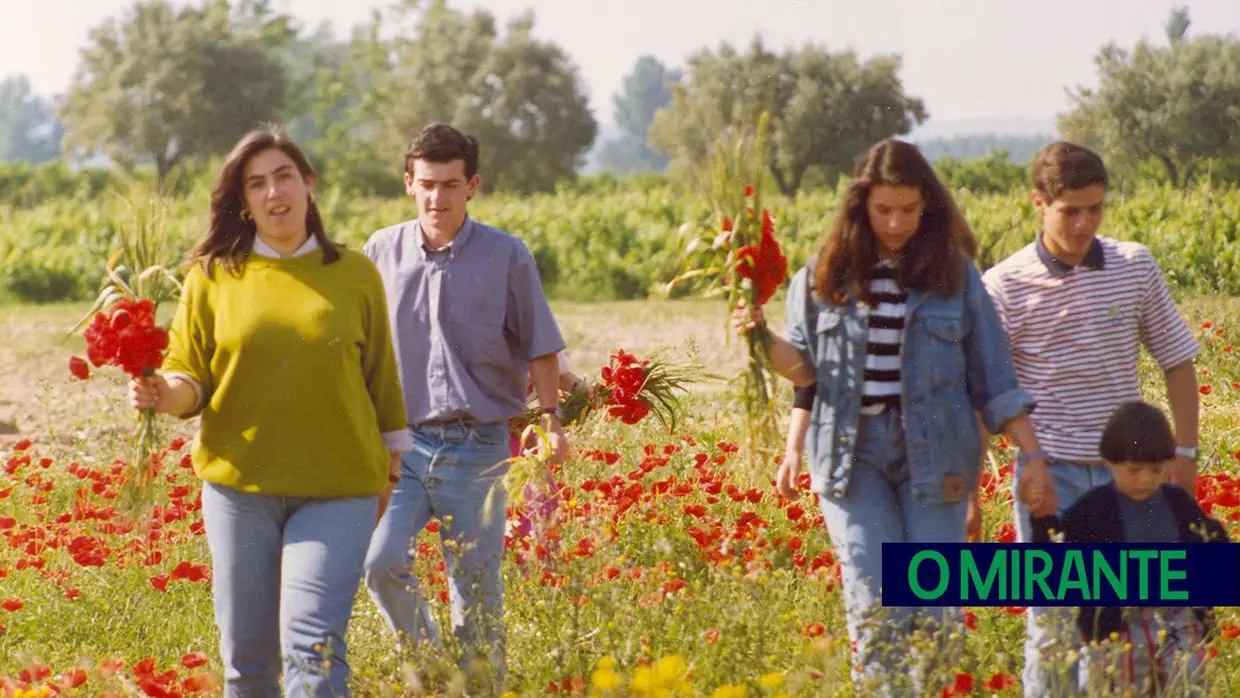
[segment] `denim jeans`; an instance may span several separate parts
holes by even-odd
[[[900,665],[908,635],[918,623],[928,631],[958,617],[958,609],[881,608],[882,544],[886,542],[965,542],[966,533],[967,497],[948,503],[925,502],[914,495],[905,451],[904,434],[899,409],[888,409],[877,415],[861,417],[854,454],[854,465],[843,497],[820,495],[820,504],[836,555],[840,563],[848,634],[856,648],[852,672],[854,683],[875,681],[889,695],[922,695],[915,676],[911,685],[899,686],[899,679],[910,679],[910,672]]]
[[[280,670],[283,661],[285,694],[290,697],[349,696],[345,638],[362,572],[362,565],[374,522],[378,497],[312,499],[254,494],[203,482],[202,511],[212,565],[215,618],[221,635],[220,650],[224,667],[225,695],[229,698],[266,698],[280,695]]]
[[[440,536],[449,585],[451,622],[454,634],[469,661],[479,659],[488,662],[502,684],[504,672],[502,591],[501,565],[504,549],[507,497],[502,485],[498,486],[487,511],[483,511],[489,491],[507,471],[498,465],[510,456],[507,423],[479,425],[459,424],[413,429],[414,449],[402,457],[402,477],[373,536],[365,563],[367,587],[386,621],[396,632],[402,647],[425,642],[439,643],[439,636],[412,568],[414,540],[433,516],[440,520]]]
[[[1027,621],[1024,670],[1021,674],[1025,698],[1042,698],[1046,696],[1071,695],[1079,681],[1079,667],[1067,659],[1067,652],[1080,646],[1072,608],[1029,608],[1026,613]],[[1065,510],[1091,489],[1112,482],[1111,473],[1105,465],[1088,465],[1052,458],[1049,467],[1058,499],[1058,515],[1062,516]],[[1023,470],[1023,460],[1017,459],[1016,476],[1013,480],[1014,522],[1018,543],[1032,542],[1033,534],[1029,510],[1020,500],[1015,489]],[[1048,667],[1042,665],[1042,650],[1056,655]]]

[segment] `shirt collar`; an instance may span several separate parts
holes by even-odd
[[[281,254],[264,241],[260,236],[256,235],[253,247],[253,251],[260,256],[270,258],[280,258]],[[309,235],[306,241],[295,251],[289,256],[294,257],[302,256],[319,249],[319,243],[314,235]]]
[[[1077,265],[1073,265],[1054,256],[1045,245],[1043,238],[1044,233],[1040,230],[1037,235],[1036,244],[1036,251],[1039,258],[1053,277],[1062,278],[1079,268],[1084,268],[1101,271],[1104,267],[1104,256],[1101,244],[1095,236],[1090,247],[1081,263]]]
[[[471,217],[467,216],[460,230],[451,242],[434,252],[446,252],[450,258],[469,241],[475,224]],[[421,258],[426,259],[430,250],[423,235],[420,224],[420,220],[414,219],[413,224],[413,233],[417,243],[416,248]]]

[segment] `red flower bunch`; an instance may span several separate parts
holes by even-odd
[[[787,277],[788,262],[774,236],[774,222],[768,210],[764,208],[761,213],[761,237],[758,245],[748,245],[738,250],[738,263],[736,267],[736,273],[743,278],[747,279],[754,285],[757,295],[756,301],[760,305],[764,305],[773,297]]]
[[[648,360],[639,362],[638,358],[620,349],[616,354],[612,355],[610,364],[602,369],[603,390],[607,396],[605,405],[608,409],[608,418],[619,419],[624,423],[630,425],[637,424],[651,412],[651,405],[640,396],[647,379]]]
[[[161,365],[163,354],[168,344],[168,332],[155,324],[155,304],[149,299],[138,300],[122,299],[111,306],[107,314],[96,313],[91,323],[84,331],[89,362],[97,367],[108,365],[121,367],[131,377],[138,378]],[[71,371],[81,379],[87,372],[80,362],[71,361]]]

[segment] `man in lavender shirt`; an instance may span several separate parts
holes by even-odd
[[[561,462],[567,443],[555,409],[558,401],[558,352],[566,347],[546,300],[532,255],[521,239],[468,218],[466,207],[479,186],[477,141],[448,125],[436,124],[426,128],[413,139],[406,153],[404,184],[418,205],[418,218],[375,232],[363,250],[378,267],[385,283],[399,371],[415,448],[403,455],[401,476],[374,533],[366,560],[366,582],[371,595],[405,651],[422,642],[438,643],[439,638],[411,567],[413,540],[433,516],[438,519],[449,581],[452,631],[466,652],[464,669],[476,680],[492,672],[497,694],[504,672],[501,558],[503,554],[506,498],[501,489],[485,513],[487,492],[506,471],[497,465],[509,457],[507,420],[526,409],[527,375],[532,378],[550,437],[552,462]]]

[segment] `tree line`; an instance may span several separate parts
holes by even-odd
[[[811,43],[777,52],[757,37],[746,47],[725,43],[693,52],[682,68],[669,67],[649,55],[639,58],[611,104],[618,134],[594,148],[601,131],[575,63],[561,47],[534,36],[535,16],[528,12],[502,26],[484,9],[466,13],[440,0],[405,0],[339,39],[326,27],[309,30],[266,0],[210,0],[194,6],[174,6],[166,0],[142,0],[92,29],[70,88],[50,101],[33,94],[28,78],[13,75],[0,83],[0,160],[95,162],[106,160],[123,173],[150,171],[161,182],[180,169],[192,169],[219,157],[245,132],[261,122],[286,123],[326,177],[352,191],[380,195],[400,194],[399,169],[407,137],[431,121],[448,121],[481,138],[486,187],[519,193],[551,190],[576,175],[593,148],[600,169],[620,174],[655,171],[687,176],[709,157],[714,144],[754,125],[763,111],[771,115],[766,167],[770,182],[788,197],[815,186],[832,186],[852,169],[856,155],[879,138],[905,135],[929,117],[923,98],[907,94],[900,80],[900,55],[861,56]],[[1058,119],[1063,135],[1099,148],[1116,164],[1184,188],[1203,176],[1240,176],[1240,41],[1233,36],[1188,36],[1188,11],[1177,8],[1167,22],[1165,46],[1143,40],[1130,50],[1109,44],[1097,55],[1098,89],[1073,89],[1074,107]],[[927,155],[959,159],[991,155],[984,165],[962,171],[966,180],[982,170],[1015,176],[1000,160],[1026,162],[1035,143],[1001,143],[982,152],[984,138],[971,143],[927,144]]]

